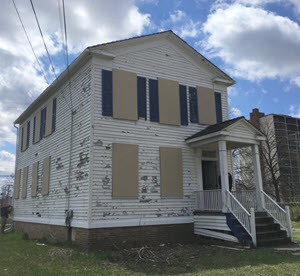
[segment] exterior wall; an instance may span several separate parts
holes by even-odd
[[[111,70],[113,68],[137,73],[139,76],[156,79],[158,77],[176,81],[180,84],[196,87],[198,85],[212,88],[222,94],[223,120],[228,120],[227,88],[214,85],[211,80],[213,76],[186,56],[167,40],[154,43],[149,42],[148,48],[140,49],[122,49],[122,54],[112,47],[107,50],[116,55],[113,60],[93,58],[94,97],[92,109],[94,118],[92,123],[93,127],[93,138],[91,146],[93,150],[93,163],[91,197],[92,201],[90,212],[90,228],[121,226],[152,225],[158,224],[189,223],[193,222],[192,211],[194,204],[194,191],[198,190],[196,157],[193,149],[186,145],[185,138],[203,129],[206,126],[191,123],[187,126],[170,126],[143,120],[134,121],[120,120],[102,116],[101,96],[102,98],[101,69]],[[112,143],[139,144],[139,197],[135,199],[112,199]],[[182,151],[183,163],[183,190],[184,194],[182,198],[162,198],[160,191],[160,171],[159,146],[181,147]],[[149,118],[149,93],[147,80],[147,118]]]
[[[19,221],[61,225],[65,225],[65,211],[68,207],[67,193],[69,172],[69,161],[71,156],[70,207],[74,212],[74,216],[72,225],[77,226],[87,226],[88,210],[89,168],[90,146],[90,117],[91,87],[91,62],[89,61],[78,70],[71,78],[71,84],[73,111],[73,125],[72,146],[70,147],[71,137],[71,101],[70,88],[68,83],[64,83],[51,98],[36,110],[37,112],[56,96],[57,100],[56,128],[54,133],[35,144],[32,143],[33,139],[33,123],[34,113],[28,119],[31,123],[29,148],[24,152],[20,152],[20,142],[17,146],[16,157],[16,169],[22,169],[22,175],[24,167],[29,166],[27,192],[27,197],[24,199],[20,198],[14,200],[14,220]],[[41,190],[41,179],[43,159],[51,155],[50,176],[49,195],[42,197]],[[32,170],[32,164],[39,161],[37,193],[37,198],[31,198]],[[71,155],[70,148],[72,149]]]

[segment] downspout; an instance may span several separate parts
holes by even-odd
[[[16,140],[16,148],[15,165],[15,176],[16,176],[17,163],[18,149],[19,132],[19,128],[17,127],[15,123],[14,122],[14,127],[15,127],[17,131]],[[14,193],[13,191],[12,198],[12,203],[13,207],[11,211],[12,225],[12,229],[14,229],[14,202],[15,196],[14,198]],[[15,182],[15,177],[14,178],[14,184]],[[15,188],[15,184],[13,187]],[[14,189],[13,190],[14,192]]]

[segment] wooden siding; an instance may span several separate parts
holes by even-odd
[[[16,159],[17,169],[29,166],[28,176],[27,195],[31,194],[33,164],[39,161],[38,172],[37,195],[34,197],[29,196],[25,199],[20,198],[14,201],[14,220],[42,223],[47,223],[61,225],[65,225],[65,210],[67,207],[67,196],[70,150],[70,138],[71,114],[69,106],[71,105],[70,96],[70,89],[68,83],[65,83],[52,97],[35,111],[26,121],[30,120],[32,126],[34,115],[39,114],[41,109],[46,106],[52,104],[53,98],[57,97],[56,128],[55,132],[32,145],[33,128],[31,128],[29,148],[24,152],[20,152],[20,147],[17,148]],[[88,62],[78,71],[71,78],[71,84],[73,108],[73,134],[71,162],[70,209],[74,210],[73,226],[78,226],[87,225],[88,211],[89,164],[90,136],[90,115],[91,87],[91,62]],[[43,160],[51,155],[50,170],[49,194],[42,197],[42,178]],[[39,135],[39,120],[37,120],[36,127],[37,132]]]
[[[177,126],[165,125],[147,120],[139,120],[135,122],[124,120],[118,120],[102,116],[101,101],[102,93],[101,76],[102,69],[110,70],[114,68],[137,73],[137,75],[151,79],[163,78],[176,81],[183,85],[196,87],[198,85],[213,88],[211,78],[205,70],[196,65],[183,55],[168,42],[150,48],[123,54],[113,53],[117,56],[111,61],[98,58],[93,58],[95,86],[93,106],[94,111],[92,152],[93,156],[92,186],[91,195],[92,199],[91,214],[91,224],[94,228],[98,225],[122,225],[121,219],[127,220],[144,219],[155,219],[163,224],[166,218],[174,221],[180,218],[191,218],[194,201],[194,191],[198,190],[195,152],[185,144],[184,139],[205,127],[191,122],[188,126]],[[137,199],[112,199],[112,143],[135,144],[139,146],[139,195]],[[160,190],[160,176],[159,147],[166,147],[171,146],[181,148],[183,164],[183,198],[162,198]],[[223,121],[228,119],[227,93],[225,87],[215,85],[215,91],[221,92],[223,109]],[[150,118],[149,95],[149,83],[147,80],[147,118]]]

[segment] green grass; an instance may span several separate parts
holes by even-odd
[[[265,249],[237,251],[213,247],[208,244],[198,243],[199,244],[156,247],[145,250],[141,259],[135,250],[122,250],[104,253],[102,252],[86,253],[74,246],[65,244],[63,245],[39,245],[34,241],[24,239],[25,235],[21,232],[12,232],[4,235],[0,234],[0,275],[105,275],[267,275],[300,275],[300,256],[295,256],[290,253],[276,252],[271,249]],[[300,241],[300,223],[293,223],[295,240]]]
[[[292,222],[293,231],[294,239],[296,242],[300,242],[300,222]]]

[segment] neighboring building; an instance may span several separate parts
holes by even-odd
[[[245,230],[250,234],[250,215],[239,210],[228,190],[228,172],[232,168],[230,149],[251,144],[256,167],[257,193],[261,197],[262,188],[258,155],[258,145],[264,138],[260,132],[243,118],[228,121],[227,87],[235,83],[231,78],[211,63],[171,31],[160,33],[89,47],[72,63],[69,69],[61,74],[20,116],[15,122],[19,127],[16,157],[16,172],[14,192],[14,228],[26,231],[30,238],[45,238],[56,241],[64,241],[68,238],[85,247],[92,248],[99,246],[121,246],[126,242],[182,241],[193,239],[194,209],[219,211],[216,215],[203,217],[212,220],[212,229],[204,231],[200,225],[203,218],[198,214],[195,233],[236,241],[242,241],[234,236],[226,222],[226,215],[229,211],[237,216],[242,213]],[[251,201],[261,208],[261,199]],[[218,181],[219,174],[222,185]]]
[[[300,119],[288,115],[274,114],[266,115],[255,108],[250,115],[250,121],[264,132],[268,134],[271,147],[270,153],[272,151],[275,156],[272,161],[276,169],[276,177],[279,183],[279,196],[281,201],[288,202],[299,201],[300,193]],[[264,181],[269,186],[264,188],[271,191],[273,190],[272,194],[276,195],[274,188],[270,183],[270,173],[267,165],[262,161],[262,170],[264,173],[263,177]]]

